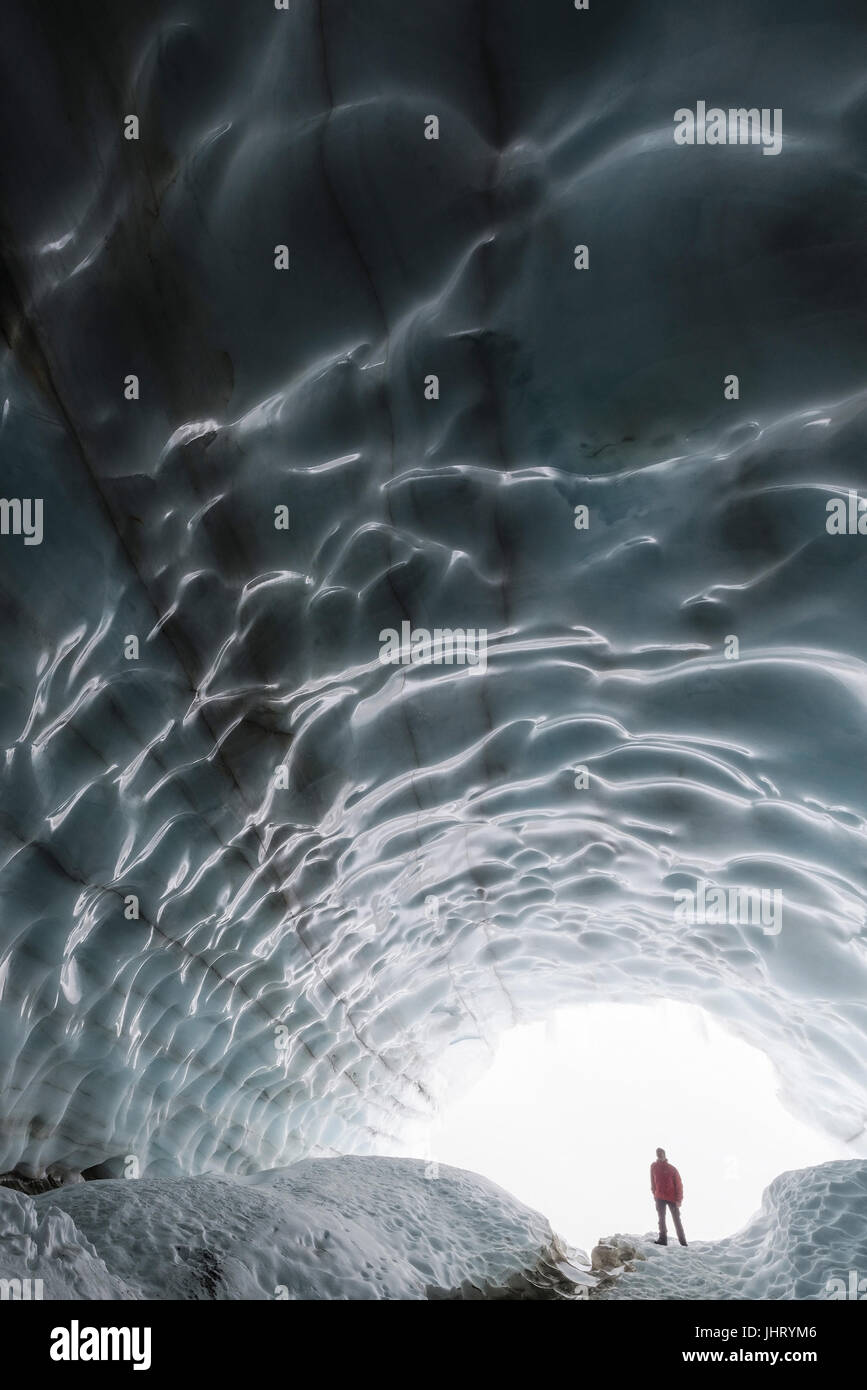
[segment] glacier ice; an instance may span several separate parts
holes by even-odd
[[[658,1250],[647,1235],[615,1238],[614,1246],[638,1252],[624,1267],[591,1275],[586,1255],[563,1244],[545,1219],[484,1178],[443,1165],[432,1178],[421,1160],[349,1156],[310,1160],[245,1178],[219,1176],[87,1182],[32,1197],[0,1188],[0,1237],[21,1278],[42,1279],[44,1298],[204,1300],[389,1299],[669,1299],[824,1300],[847,1296],[852,1272],[867,1270],[867,1163],[855,1160],[784,1173],[765,1191],[761,1209],[741,1232],[724,1240]]]
[[[668,135],[679,97],[740,80],[752,40],[720,10],[659,27],[646,6],[590,29],[569,4],[409,7],[395,0],[274,7],[188,0],[180,7],[9,3],[0,102],[8,138],[3,170],[1,428],[5,496],[44,501],[42,543],[0,536],[2,815],[0,819],[0,1172],[138,1171],[146,1181],[211,1174],[203,1185],[340,1154],[399,1150],[409,1126],[427,1116],[455,1051],[478,1062],[502,1028],[581,1001],[665,997],[698,1003],[771,1055],[792,1108],[867,1155],[867,1031],[864,554],[858,538],[825,533],[826,495],[859,484],[867,420],[864,283],[855,254],[863,222],[858,18],[838,4],[827,27],[795,12],[761,66],[786,119],[787,149],[770,161],[750,149],[676,150]],[[487,632],[486,670],[382,665],[378,634],[403,625]],[[678,921],[674,895],[701,882],[781,893],[785,920],[775,936],[749,923]],[[103,1198],[77,1187],[51,1196],[76,1222]],[[75,1267],[99,1289],[104,1256],[90,1234]],[[75,1233],[45,1216],[28,1240],[72,1242]],[[721,381],[736,363],[744,400],[723,403]],[[576,241],[593,248],[589,275],[572,267]],[[424,141],[428,113],[439,114],[440,140]],[[29,1222],[30,1198],[0,1193]],[[290,270],[275,271],[274,247],[287,245]]]
[[[7,1262],[16,1259],[21,1278],[42,1279],[44,1298],[209,1300],[214,1299],[455,1299],[564,1296],[586,1278],[579,1267],[564,1273],[568,1252],[543,1218],[482,1177],[443,1166],[434,1180],[419,1160],[364,1157],[310,1160],[242,1180],[221,1176],[175,1179],[108,1180],[71,1185],[34,1197],[0,1188],[0,1230]]]

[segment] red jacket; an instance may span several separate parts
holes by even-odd
[[[651,1165],[650,1173],[651,1185],[654,1198],[680,1204],[683,1196],[682,1182],[678,1170],[666,1160],[658,1160]]]

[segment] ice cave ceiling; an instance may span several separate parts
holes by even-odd
[[[863,270],[865,93],[857,5],[791,5],[763,59],[761,91],[749,78],[765,6],[751,2],[748,39],[736,23],[743,6],[678,8],[676,24],[642,3],[606,5],[591,34],[571,4],[297,0],[290,8],[200,0],[152,6],[10,2],[2,63],[2,449],[4,498],[44,499],[43,542],[0,536],[3,764],[0,995],[0,1167],[89,1166],[133,1154],[146,1172],[250,1171],[306,1155],[396,1147],[456,1047],[472,1059],[505,1027],[563,1003],[667,997],[702,1004],[775,1059],[789,1105],[867,1154],[865,539],[827,534],[825,502],[864,480],[867,285]],[[752,149],[676,150],[671,111],[702,97],[784,109],[787,146],[777,159]],[[487,632],[485,668],[382,664],[380,632],[402,625]],[[700,881],[781,892],[782,927],[679,921],[673,896]],[[739,374],[740,400],[723,399],[725,374]],[[589,247],[590,272],[575,270],[577,244]]]

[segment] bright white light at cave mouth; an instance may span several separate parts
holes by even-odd
[[[549,1022],[517,1027],[504,1035],[492,1066],[461,1098],[446,1104],[433,1127],[425,1157],[483,1174],[547,1216],[556,1232],[588,1250],[602,1235],[655,1233],[656,1216],[649,1188],[649,1168],[659,1145],[678,1168],[684,1182],[683,1218],[687,1239],[711,1240],[735,1233],[759,1207],[764,1186],[783,1171],[852,1156],[845,1147],[795,1119],[778,1100],[775,1071],[767,1056],[728,1033],[700,1008],[666,1001],[643,1006],[599,1004],[561,1011]]]

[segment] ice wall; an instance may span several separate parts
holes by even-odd
[[[141,1172],[253,1171],[309,1154],[396,1147],[457,1056],[477,1059],[499,1028],[565,1002],[669,997],[703,1004],[775,1058],[791,1105],[867,1153],[864,537],[827,534],[825,502],[861,482],[865,444],[864,95],[857,5],[729,6],[502,4],[293,1],[290,9],[206,0],[143,7],[11,0],[2,55],[2,448],[4,497],[44,499],[42,544],[0,535],[2,957],[0,961],[0,1169],[132,1160]],[[784,149],[675,147],[671,114],[698,99],[784,110]],[[412,627],[487,631],[486,669],[381,664],[381,631]],[[782,928],[677,919],[674,894],[699,880],[783,894]],[[740,399],[724,400],[726,374],[739,374]]]

